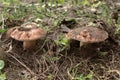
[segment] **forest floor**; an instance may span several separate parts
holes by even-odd
[[[7,80],[120,80],[120,33],[116,31],[117,27],[116,28],[116,24],[120,25],[120,2],[119,0],[113,1],[105,0],[107,1],[97,1],[90,4],[96,7],[94,8],[88,6],[90,5],[86,6],[68,5],[67,4],[63,6],[61,5],[56,6],[58,7],[51,6],[53,7],[49,7],[49,5],[45,6],[47,8],[46,9],[40,12],[38,11],[41,6],[37,5],[36,4],[37,7],[32,8],[25,12],[26,16],[24,18],[20,19],[11,19],[7,18],[4,23],[5,25],[4,29],[9,29],[9,28],[22,25],[23,23],[30,22],[34,22],[38,24],[42,28],[46,30],[47,34],[45,38],[41,40],[37,40],[37,43],[33,50],[23,50],[22,43],[23,42],[19,41],[9,38],[10,39],[6,38],[6,33],[1,33],[0,43],[0,58],[4,60],[5,62],[5,67],[3,71],[6,74]],[[74,40],[69,40],[65,38],[65,34],[62,29],[61,25],[63,25],[71,29],[87,26],[93,26],[98,27],[108,32],[109,36],[109,38],[102,42],[98,43],[92,44],[92,46],[87,46],[88,48],[83,49],[79,46],[81,42]],[[110,15],[116,16],[112,13],[116,12],[115,13],[117,12],[118,17],[117,22],[115,22],[116,18],[115,19]],[[117,4],[117,7],[112,6]],[[96,44],[98,45],[97,49],[94,48],[96,48]],[[95,49],[95,51],[91,50]]]

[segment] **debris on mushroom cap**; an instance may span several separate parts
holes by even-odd
[[[21,27],[15,28],[15,29],[11,34],[10,36],[15,39],[20,41],[24,41],[35,40],[43,37],[46,36],[46,32],[42,29],[32,24],[33,25],[29,24],[23,27]],[[27,26],[27,27],[26,28],[26,26]]]
[[[30,22],[32,23],[26,23],[22,25],[22,27],[29,28],[37,28],[38,27],[36,23]]]
[[[66,34],[66,37],[69,38],[81,41],[82,42],[92,43],[99,42],[103,41],[108,38],[108,33],[105,31],[101,29],[93,27],[80,27],[82,28],[77,28],[72,30],[67,33],[69,34]]]

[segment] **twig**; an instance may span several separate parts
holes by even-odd
[[[43,44],[40,49],[38,49],[34,54],[36,55],[40,50],[41,52],[41,48],[42,50],[44,46],[47,41],[46,39]]]
[[[31,68],[28,68],[25,64],[20,61],[15,57],[13,55],[9,54],[9,55],[19,63],[29,71],[31,75],[32,75],[36,74],[34,72],[29,69]]]
[[[116,70],[112,69],[114,70],[110,70],[107,72],[111,73],[112,72],[116,72],[120,77],[120,71],[118,70]]]

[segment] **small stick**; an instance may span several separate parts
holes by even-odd
[[[31,68],[28,68],[25,64],[20,61],[15,57],[13,55],[9,54],[9,55],[19,63],[29,71],[31,75],[32,75],[36,74],[34,72],[29,69]]]

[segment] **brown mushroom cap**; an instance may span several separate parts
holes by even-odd
[[[27,24],[22,27],[18,27],[14,29],[14,30],[11,34],[10,36],[15,39],[21,41],[27,41],[34,40],[44,37],[46,34],[46,32],[42,29],[36,26],[38,25],[31,23],[29,24]]]
[[[88,43],[94,43],[103,41],[108,38],[108,33],[105,31],[101,29],[93,27],[80,27],[82,28],[77,28],[72,30],[67,33],[69,34],[66,34],[66,37],[69,38],[83,42]]]
[[[17,28],[19,27],[17,26],[18,27],[13,27],[9,29],[8,29],[6,33],[6,38],[10,38],[11,37],[10,34]]]

